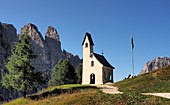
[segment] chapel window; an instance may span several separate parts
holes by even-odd
[[[88,43],[85,43],[85,47],[87,48],[88,47]]]
[[[91,65],[93,68],[94,64],[94,61],[91,61]]]

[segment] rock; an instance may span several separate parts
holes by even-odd
[[[31,40],[34,40],[36,44],[40,45],[38,46],[44,47],[44,42],[43,38],[41,34],[38,30],[38,29],[34,24],[30,23],[29,23],[22,28],[21,29],[20,35],[21,34],[22,35],[26,33],[33,39]]]
[[[81,63],[81,61],[78,55],[74,55],[70,53],[63,49],[64,59],[69,59],[69,60],[74,67],[76,68],[78,65],[76,65]]]
[[[57,31],[54,27],[50,26],[49,26],[45,35],[45,41],[43,38],[41,33],[39,32],[37,27],[33,24],[31,23],[29,23],[22,28],[21,27],[20,35],[24,35],[27,31],[27,33],[30,37],[32,39],[31,48],[37,57],[33,59],[32,60],[33,65],[35,68],[35,70],[40,71],[48,77],[48,79],[50,79],[52,70],[55,65],[59,60],[68,59],[73,66],[76,67],[78,66],[80,62],[80,58],[76,55],[75,56],[65,50],[63,50],[62,52],[60,39]],[[4,63],[7,62],[7,58],[11,55],[11,50],[14,45],[15,42],[19,41],[19,39],[17,35],[16,30],[14,26],[10,24],[1,24],[0,22],[0,71],[0,79],[1,79],[3,74],[6,72],[5,65]],[[17,90],[10,91],[6,90],[0,86],[0,96],[4,96],[3,99],[13,99],[21,96],[22,95],[21,92],[15,91]],[[41,88],[37,86],[37,90],[41,90]],[[47,85],[47,84],[43,86],[41,87],[46,87]]]
[[[46,72],[49,77],[51,75],[49,75],[56,63],[60,60],[62,60],[68,58],[73,66],[76,67],[80,62],[80,60],[78,56],[74,56],[74,55],[68,52],[62,51],[61,48],[61,44],[59,36],[57,31],[54,27],[50,26],[49,26],[45,35],[45,40],[43,39],[41,34],[38,30],[38,29],[34,24],[30,23],[29,23],[22,28],[21,29],[21,35],[22,35],[26,32],[28,32],[28,34],[31,38],[32,39],[32,43],[31,47],[36,56],[37,54],[38,56],[37,58],[33,60],[33,63],[36,69],[36,70]]]
[[[17,42],[19,40],[17,36],[15,27],[13,25],[9,24],[2,24],[0,21],[0,65],[1,73],[4,72],[5,68],[5,67],[4,63],[6,62],[8,57],[11,55],[11,51],[12,47],[16,41]],[[1,79],[1,75],[0,77]]]
[[[54,66],[59,60],[63,59],[63,55],[64,56],[61,49],[61,44],[59,36],[56,29],[54,27],[50,26],[49,26],[46,33],[45,38],[46,43],[48,47],[47,47],[50,54],[49,59],[50,57],[51,62],[51,66],[54,67]]]
[[[60,39],[56,29],[54,27],[50,26],[49,26],[46,33],[46,37],[53,39],[54,39],[58,42],[60,42]]]
[[[2,76],[6,71],[5,66],[5,61],[6,63],[8,58],[11,54],[11,50],[15,42],[17,42],[19,40],[17,35],[16,30],[14,26],[10,24],[7,24],[3,23],[3,25],[0,21],[0,78],[1,80]],[[14,98],[15,98],[19,96],[18,92],[15,94],[12,92],[5,89],[0,85],[0,95],[1,99],[0,101],[3,100],[9,99],[8,98],[8,96],[13,96],[11,97]],[[8,92],[8,95],[7,94]]]
[[[21,28],[20,35],[24,35],[26,33],[29,35],[32,40],[32,42],[31,47],[33,51],[36,56],[36,58],[32,60],[33,65],[37,71],[39,71],[43,72],[47,75],[49,76],[49,75],[45,73],[49,73],[46,71],[50,71],[51,68],[48,66],[50,62],[49,63],[48,51],[45,50],[48,49],[42,36],[38,29],[34,24],[30,23],[28,23],[28,24]]]
[[[0,23],[0,46],[3,47],[9,57],[10,53],[11,55],[11,49],[14,44],[14,42],[18,41],[18,36],[17,38],[16,30],[14,26],[10,24],[7,24],[3,23],[5,24]]]
[[[155,59],[146,63],[144,66],[143,70],[141,71],[139,75],[142,74],[150,72],[156,69],[158,69],[165,66],[170,65],[170,58],[168,57],[159,57]]]
[[[69,59],[69,60],[74,67],[76,67],[78,63],[79,64],[80,63],[80,59],[77,55],[75,56],[72,54],[64,50],[62,52],[61,47],[61,45],[60,38],[57,31],[54,27],[50,26],[49,26],[46,33],[45,37],[45,41],[47,44],[50,54],[51,64],[52,69],[58,61],[61,60],[65,59]]]

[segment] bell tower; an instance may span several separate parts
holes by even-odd
[[[82,84],[89,84],[89,79],[88,81],[89,77],[89,72],[88,68],[90,65],[90,54],[93,53],[93,48],[94,44],[92,38],[90,34],[86,32],[82,45],[83,49],[83,64],[82,79]]]

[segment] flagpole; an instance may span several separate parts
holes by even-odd
[[[131,33],[131,38],[132,50],[132,77],[134,77],[134,42],[132,34]]]
[[[133,69],[132,74],[133,72],[132,76],[134,77],[134,49],[132,49],[132,71]]]

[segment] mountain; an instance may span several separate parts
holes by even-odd
[[[1,79],[3,74],[6,72],[5,65],[4,63],[7,62],[7,58],[11,55],[11,50],[15,42],[17,42],[19,40],[16,33],[16,28],[11,24],[5,24],[0,22],[0,81]],[[3,101],[6,96],[5,94],[8,94],[6,93],[10,91],[5,90],[7,89],[2,88],[1,83],[0,85],[0,101]],[[18,92],[14,91],[9,93],[12,93],[8,96],[11,97],[18,97],[18,94],[15,94]]]
[[[165,66],[170,65],[170,58],[168,57],[159,57],[155,59],[150,61],[145,64],[143,69],[140,73],[139,75],[142,74],[150,72],[154,70]]]
[[[28,23],[28,24],[21,28],[20,35],[24,35],[25,33],[29,33],[28,34],[32,40],[32,42],[31,47],[35,55],[37,55],[37,57],[36,58],[32,60],[33,64],[33,65],[37,71],[41,71],[43,73],[50,79],[52,70],[56,63],[60,60],[67,59],[65,58],[69,59],[70,63],[75,67],[80,64],[80,57],[79,59],[78,55],[74,55],[70,53],[63,49],[62,51],[61,46],[61,42],[57,31],[54,27],[50,26],[49,26],[45,35],[45,39],[43,39],[42,35],[39,31],[37,27],[33,24],[32,23]],[[0,78],[1,80],[2,76],[6,71],[5,66],[5,62],[7,62],[8,56],[9,58],[11,54],[11,50],[14,45],[15,42],[19,41],[19,37],[18,37],[16,32],[17,32],[15,27],[11,24],[0,23],[0,75],[1,73]],[[3,100],[5,99],[3,98],[15,98],[21,96],[21,93],[14,90],[15,91],[9,91],[5,90],[0,84],[0,99]],[[39,87],[38,90],[40,89]],[[4,95],[7,94],[9,95]]]

